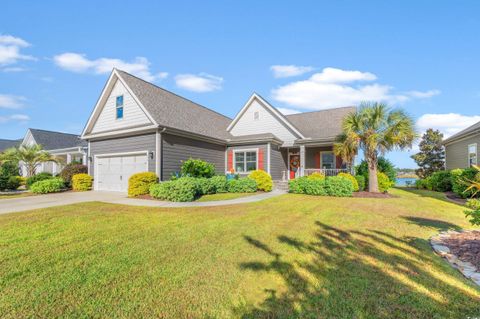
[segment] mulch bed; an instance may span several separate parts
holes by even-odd
[[[480,231],[465,231],[457,234],[453,233],[447,237],[442,239],[443,244],[449,248],[452,254],[458,257],[461,261],[469,262],[474,265],[478,269],[480,269]]]
[[[361,192],[355,192],[353,193],[353,197],[358,198],[397,198],[398,196],[386,193],[372,193],[363,191]]]
[[[144,194],[146,195],[140,195],[135,197],[135,199],[140,199],[153,200],[157,200],[148,194]]]
[[[445,192],[445,196],[448,197],[446,198],[454,202],[459,204],[464,205],[466,204],[467,200],[460,197],[456,194],[452,192]]]

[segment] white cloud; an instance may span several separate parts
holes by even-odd
[[[480,121],[480,115],[472,116],[463,115],[456,113],[446,113],[444,114],[425,114],[420,117],[417,121],[417,127],[421,133],[425,132],[429,128],[438,129],[443,133],[445,138],[446,138]]]
[[[314,70],[314,68],[310,66],[306,66],[286,65],[274,65],[270,67],[270,68],[275,78],[281,78],[297,76],[310,72]]]
[[[426,92],[414,91],[403,93],[395,93],[392,86],[375,83],[364,83],[376,80],[377,76],[371,73],[358,71],[344,70],[332,68],[325,68],[321,72],[313,74],[309,79],[289,83],[272,90],[272,95],[275,100],[286,104],[290,106],[307,109],[318,110],[351,105],[358,105],[360,102],[372,100],[379,101],[384,101],[392,104],[403,103],[414,98],[425,98],[440,94],[439,90],[431,90]]]
[[[88,59],[86,55],[77,53],[67,52],[53,57],[55,64],[63,69],[74,72],[82,73],[85,72],[91,72],[97,74],[103,74],[111,72],[114,67],[135,75],[147,81],[153,81],[166,78],[169,73],[161,72],[153,75],[150,70],[150,63],[146,57],[137,57],[131,62],[127,62],[120,59],[112,58],[101,58],[93,60]]]
[[[176,85],[179,87],[190,91],[202,93],[205,92],[209,92],[222,89],[223,78],[205,73],[201,73],[197,75],[193,74],[180,74],[175,77]]]
[[[24,123],[30,120],[30,118],[28,115],[22,114],[12,114],[14,115],[0,116],[0,123],[4,123],[14,121],[20,122]]]
[[[429,98],[440,94],[442,92],[439,90],[430,90],[428,91],[423,92],[419,91],[413,91],[407,92],[408,95],[414,98]]]
[[[280,108],[282,107],[276,109],[279,110],[282,114],[287,115],[300,113],[300,111],[294,109],[286,108]]]
[[[18,109],[23,107],[23,103],[26,99],[25,97],[13,95],[4,94],[0,94],[0,108],[11,109]]]
[[[6,65],[13,64],[21,60],[35,60],[35,58],[31,56],[22,54],[20,49],[30,46],[30,44],[24,40],[20,38],[14,37],[10,35],[0,35],[0,65]]]

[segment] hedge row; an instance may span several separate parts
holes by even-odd
[[[353,195],[354,188],[352,182],[349,178],[338,176],[323,178],[318,178],[300,177],[290,181],[289,184],[289,189],[292,193],[312,195],[323,196],[350,197]]]
[[[474,190],[466,191],[469,185],[469,181],[480,180],[480,173],[472,167],[467,169],[457,169],[449,171],[440,171],[436,172],[427,178],[418,180],[416,182],[416,187],[420,189],[425,189],[442,192],[453,191],[457,196],[464,198],[469,198],[473,196],[475,191]]]
[[[154,198],[162,200],[166,200],[176,202],[189,202],[194,200],[203,195],[217,193],[217,192],[250,193],[257,191],[257,184],[254,179],[246,178],[236,179],[228,181],[225,176],[215,176],[211,178],[204,178],[182,177],[178,179],[155,184],[150,187],[150,195]]]

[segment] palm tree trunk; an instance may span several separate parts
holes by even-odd
[[[380,192],[379,191],[378,185],[377,170],[377,160],[375,156],[367,158],[367,160],[369,171],[369,192],[376,193]]]

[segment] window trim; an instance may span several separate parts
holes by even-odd
[[[248,174],[251,172],[246,170],[247,161],[246,160],[246,153],[249,152],[255,152],[256,154],[256,162],[255,160],[256,165],[256,169],[258,169],[258,157],[259,149],[257,148],[252,148],[250,149],[234,149],[233,152],[233,167],[236,173],[243,174]],[[244,171],[242,172],[238,172],[236,169],[237,164],[236,159],[236,153],[244,153]]]
[[[468,167],[471,167],[473,165],[478,165],[478,144],[476,143],[472,143],[467,146],[467,163]],[[475,163],[473,164],[471,163],[470,158],[470,147],[471,147],[474,146],[475,148]]]
[[[124,95],[122,94],[115,97],[115,119],[118,120],[122,120],[124,117]],[[122,97],[122,105],[120,106],[117,105],[117,99],[120,97]],[[118,117],[118,109],[121,108],[122,110],[122,117]]]
[[[325,153],[329,153],[333,155],[333,167],[330,169],[336,169],[336,160],[335,155],[333,151],[320,151],[320,168],[323,169],[324,169],[323,164],[323,159],[322,154]]]

